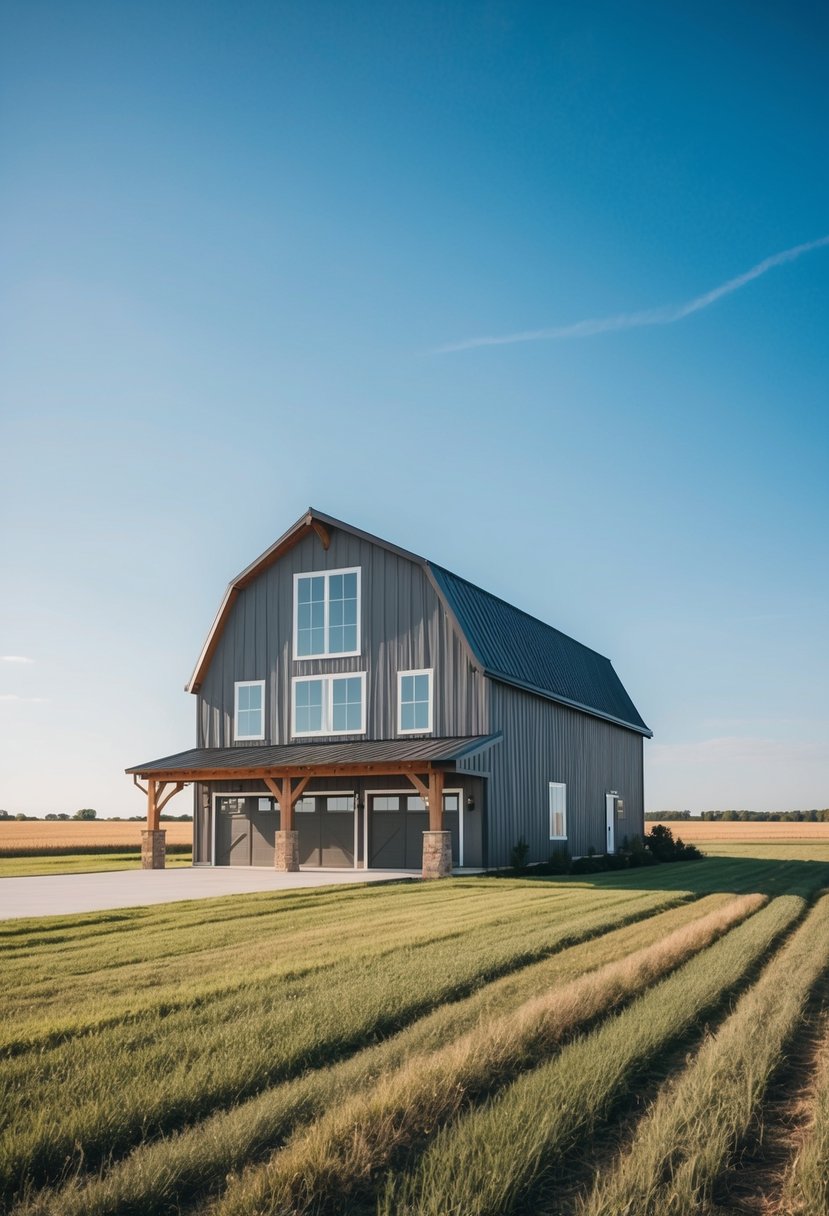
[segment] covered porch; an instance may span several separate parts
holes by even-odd
[[[419,869],[424,878],[446,877],[455,865],[484,865],[482,824],[486,785],[478,759],[501,738],[495,736],[194,749],[127,769],[147,799],[147,824],[142,834],[142,866],[148,870],[165,867],[165,835],[159,816],[171,799],[188,785],[195,785],[194,865],[271,865],[286,874],[304,868],[334,866],[351,869]]]

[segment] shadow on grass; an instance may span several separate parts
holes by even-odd
[[[709,856],[697,861],[667,863],[599,873],[559,876],[526,874],[522,876],[512,875],[533,883],[552,883],[580,888],[688,892],[699,895],[721,892],[747,893],[758,892],[772,896],[789,893],[808,896],[829,885],[829,861],[722,856]]]

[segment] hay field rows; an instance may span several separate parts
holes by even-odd
[[[822,822],[754,821],[718,821],[692,819],[688,820],[664,821],[664,825],[687,843],[702,845],[713,843],[776,842],[803,842],[812,841],[829,842],[829,823]],[[646,832],[655,826],[656,821],[648,820],[645,825]]]
[[[733,854],[652,869],[555,880],[458,879],[434,884],[282,892],[83,916],[0,924],[2,964],[0,1186],[5,1211],[18,1216],[189,1213],[235,1216],[275,1213],[421,1214],[534,1212],[574,1216],[775,1211],[805,1216],[827,1210],[829,1066],[829,846],[815,846],[814,857]],[[786,1151],[766,1160],[763,1137],[778,1132],[786,1119]],[[760,1179],[769,1207],[745,1206],[743,1196],[756,1194]]]
[[[0,855],[11,850],[31,852],[54,849],[73,849],[79,852],[104,846],[129,846],[140,847],[143,821],[115,821],[102,819],[89,821],[0,820]],[[192,821],[166,821],[161,825],[167,831],[167,844],[192,845]]]

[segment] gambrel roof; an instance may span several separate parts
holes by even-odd
[[[444,601],[449,604],[461,630],[484,672],[493,679],[516,686],[632,728],[648,736],[652,734],[642,719],[608,659],[549,625],[433,563],[427,563]]]
[[[306,513],[278,540],[230,583],[187,688],[191,692],[198,691],[232,606],[241,591],[309,533],[314,531],[327,549],[330,527],[343,530],[388,550],[421,566],[457,627],[473,662],[490,678],[634,730],[650,738],[652,734],[635,707],[609,660],[576,640],[432,562],[310,507]]]

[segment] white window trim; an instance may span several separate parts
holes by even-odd
[[[567,788],[566,783],[550,781],[548,785],[549,840],[564,841],[568,840],[567,829]],[[552,794],[554,789],[562,789],[564,792],[564,809],[563,813],[564,823],[564,835],[559,835],[553,833],[553,817]]]
[[[365,734],[367,710],[366,703],[366,672],[342,672],[292,677],[291,710],[291,738],[298,738]],[[361,682],[361,724],[359,730],[348,730],[340,731],[332,729],[330,725],[333,721],[333,683],[340,679],[353,679],[358,677]],[[296,688],[298,684],[310,681],[320,681],[324,684],[323,703],[323,729],[316,731],[296,731]]]
[[[265,736],[266,701],[265,688],[266,680],[257,680],[253,681],[238,681],[234,683],[234,728],[233,737],[235,742],[244,741],[263,741]],[[262,725],[261,733],[250,735],[240,734],[238,729],[239,701],[239,690],[244,687],[260,687],[262,691],[262,707],[261,711]]]
[[[356,657],[362,653],[361,644],[362,633],[361,626],[361,567],[350,567],[331,570],[299,572],[293,575],[293,658],[296,663],[317,658],[338,657]],[[327,650],[329,634],[329,581],[331,576],[356,574],[357,582],[357,621],[356,625],[358,648],[350,651],[331,651]],[[326,650],[313,654],[298,655],[298,585],[300,579],[320,577],[325,578],[324,611],[323,632]]]
[[[433,733],[434,684],[433,675],[433,669],[414,669],[398,672],[397,695],[397,735],[412,734],[429,734]],[[403,728],[400,724],[402,720],[402,682],[404,677],[424,675],[429,677],[428,724],[426,728]]]

